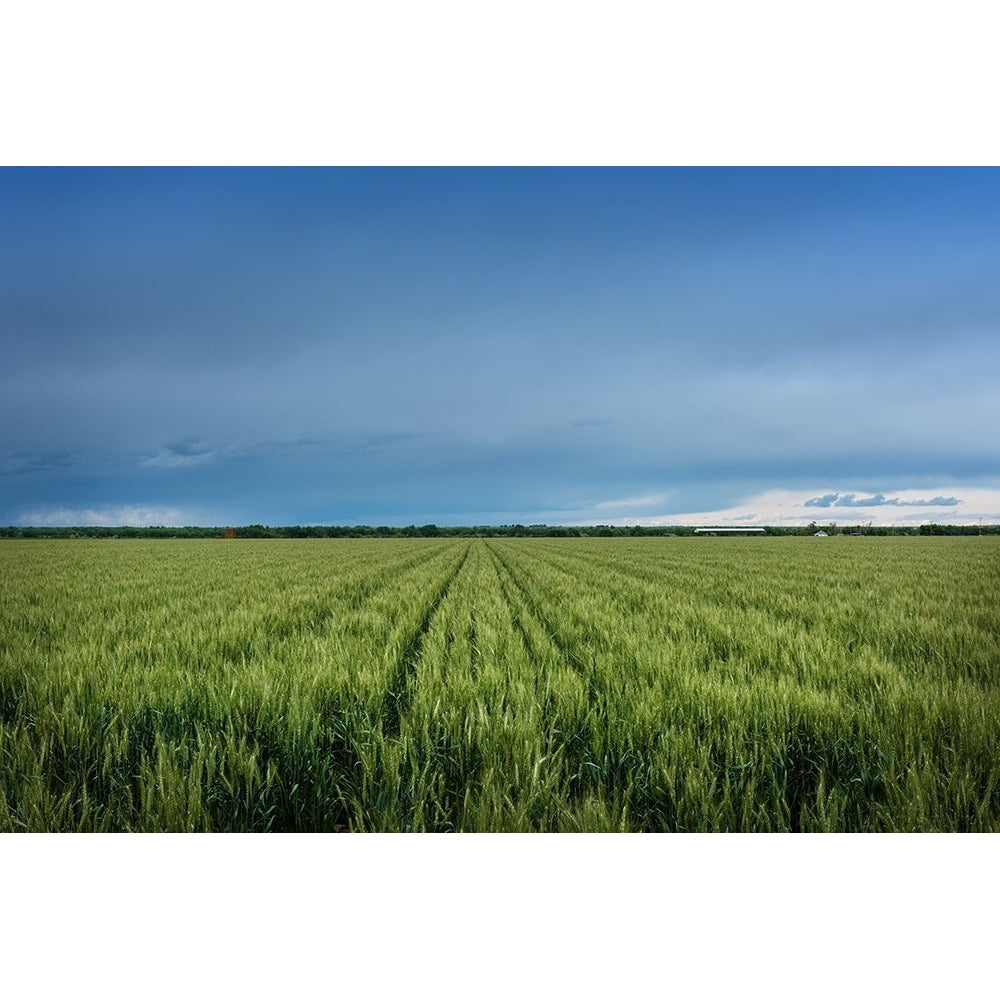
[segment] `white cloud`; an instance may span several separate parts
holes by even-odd
[[[135,527],[154,526],[182,526],[199,522],[177,508],[123,505],[97,508],[50,508],[28,511],[20,517],[18,523],[23,526],[50,527],[93,526],[110,527],[131,526]]]

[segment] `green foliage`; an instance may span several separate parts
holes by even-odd
[[[404,540],[106,542],[87,544],[11,540],[0,547],[0,830],[493,831],[848,831],[1000,829],[1000,548],[993,538],[682,539],[529,537],[536,527],[513,526],[529,538],[435,538],[430,524]]]

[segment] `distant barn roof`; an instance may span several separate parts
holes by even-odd
[[[766,533],[764,527],[733,527],[704,527],[695,529],[695,534],[712,535],[763,535]]]

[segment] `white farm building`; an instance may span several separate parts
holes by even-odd
[[[765,529],[761,527],[703,527],[701,528],[696,528],[694,534],[699,535],[765,535]]]

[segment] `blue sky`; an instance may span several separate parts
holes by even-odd
[[[1000,171],[989,169],[140,169],[0,169],[0,524],[487,523],[732,523],[1000,521]]]

